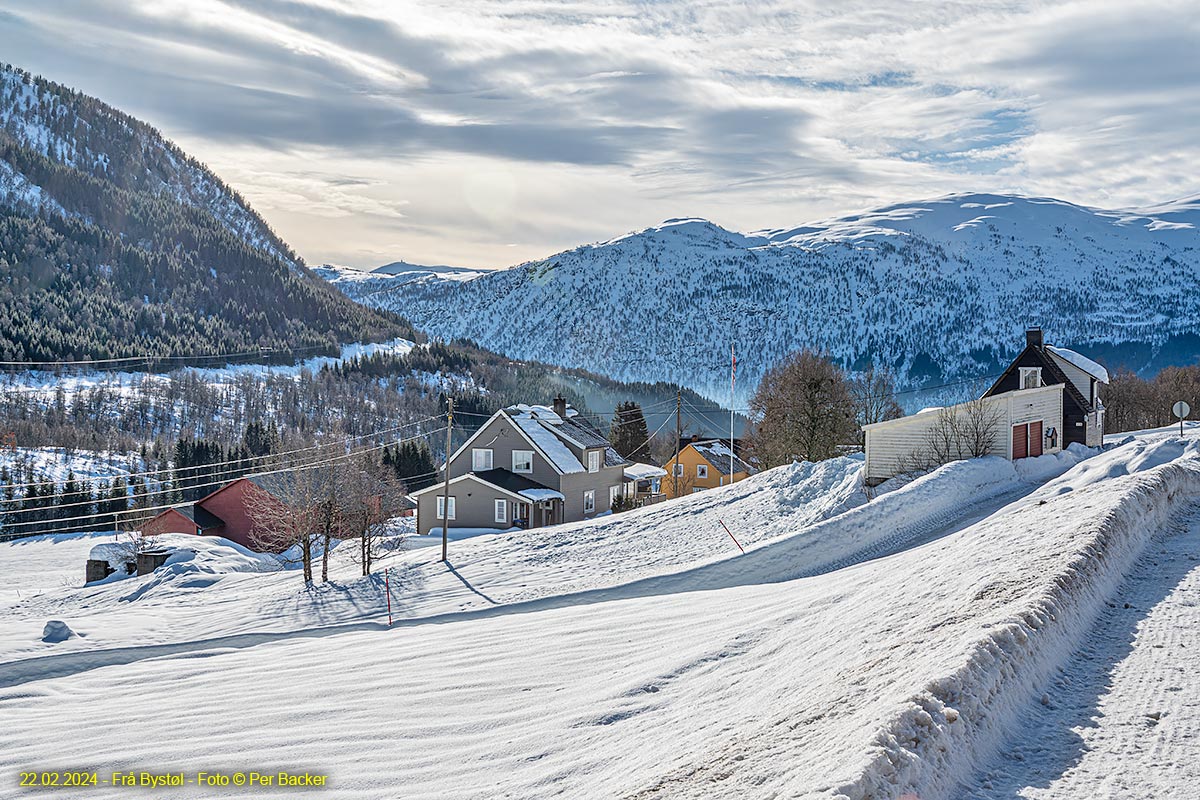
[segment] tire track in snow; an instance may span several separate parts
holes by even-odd
[[[1021,798],[1163,797],[1184,795],[1200,781],[1200,698],[1196,676],[1200,674],[1200,646],[1195,637],[1200,628],[1200,510],[1194,509],[1188,518],[1167,527],[1150,545],[1118,589],[1109,598],[1083,644],[1043,687],[1040,699],[1024,710],[1019,723],[1022,734],[1007,741],[997,756],[966,784],[960,795],[981,800],[1015,800]]]

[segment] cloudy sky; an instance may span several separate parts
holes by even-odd
[[[787,226],[890,202],[963,191],[1017,191],[1112,207],[1150,203],[1200,192],[1200,13],[1195,2],[951,2],[795,0],[791,2],[447,0],[0,0],[0,58],[96,96],[152,123],[236,187],[312,263],[333,262],[368,267],[396,260],[501,267],[681,216],[703,216],[737,230]]]

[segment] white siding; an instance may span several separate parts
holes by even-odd
[[[1066,360],[1048,351],[1051,358],[1085,399],[1090,403],[1092,402],[1092,378],[1088,373]]]
[[[931,411],[866,427],[865,478],[873,483],[918,467],[929,448],[929,435],[938,424],[942,411]],[[994,454],[1011,459],[1012,437],[1011,430],[1013,425],[1042,420],[1044,429],[1055,428],[1058,433],[1056,448],[1045,448],[1044,452],[1051,453],[1061,449],[1063,414],[1063,385],[1055,385],[1034,389],[1013,391],[987,398],[986,402],[999,412],[994,432]],[[943,411],[952,412],[961,409],[962,405],[949,407]]]

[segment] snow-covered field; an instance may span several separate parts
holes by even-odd
[[[739,484],[599,521],[454,542],[449,567],[438,562],[439,548],[410,548],[389,558],[395,627],[387,629],[382,577],[356,578],[348,547],[333,550],[332,583],[305,591],[295,572],[234,569],[218,545],[150,576],[82,588],[82,560],[100,537],[49,537],[0,545],[6,576],[21,575],[4,595],[0,639],[0,727],[0,764],[6,777],[26,768],[147,769],[305,770],[330,775],[330,797],[902,797],[1082,797],[1092,777],[1139,753],[1159,793],[1122,793],[1117,782],[1107,796],[1164,796],[1200,757],[1192,734],[1199,682],[1171,656],[1188,639],[1175,625],[1195,625],[1195,523],[1186,523],[1200,488],[1200,445],[1157,431],[1087,458],[1079,452],[1014,465],[995,458],[955,464],[867,500],[858,490],[855,458],[780,468]],[[1076,699],[1087,698],[1106,710],[1092,749],[1083,755],[1063,727],[1080,718]],[[64,620],[77,635],[56,644],[41,641],[44,624]],[[1172,679],[1149,693],[1138,682],[1151,667]],[[1145,617],[1147,647],[1128,649],[1128,632]],[[1073,654],[1090,650],[1110,667],[1075,668]],[[1160,712],[1153,724],[1139,722],[1138,702]],[[190,787],[181,796],[245,796]],[[1013,752],[1044,772],[1013,770]],[[101,785],[88,796],[120,796],[123,791]],[[737,535],[747,552],[742,556],[720,523]]]
[[[205,368],[188,367],[171,373],[149,373],[132,369],[79,369],[66,374],[34,370],[7,373],[0,377],[0,391],[14,391],[25,392],[52,399],[61,388],[67,398],[86,390],[104,387],[119,396],[136,396],[144,387],[146,381],[162,383],[168,380],[170,375],[186,372],[211,385],[218,386],[230,384],[240,376],[265,375],[268,368],[259,363],[231,364],[219,367]],[[307,359],[293,365],[276,365],[269,368],[272,375],[297,376],[304,370],[315,372],[326,366],[332,366],[357,357],[365,357],[379,353],[402,355],[411,351],[415,343],[405,339],[396,339],[381,343],[355,343],[344,345],[338,357],[319,356]],[[253,362],[259,360],[257,356],[246,356]]]

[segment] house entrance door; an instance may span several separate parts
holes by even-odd
[[[1014,460],[1024,458],[1028,456],[1028,446],[1029,442],[1028,435],[1029,424],[1021,424],[1013,426],[1012,433],[1012,457]]]
[[[1043,421],[1038,421],[1029,424],[1029,454],[1032,458],[1043,454]]]

